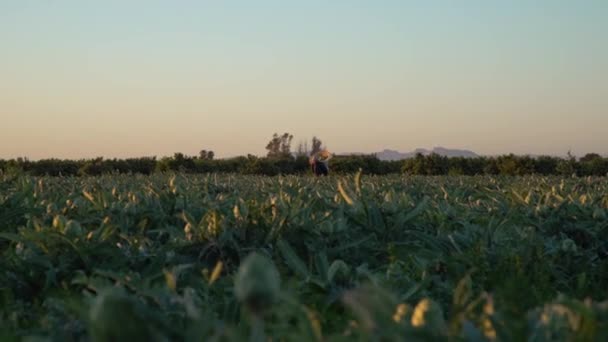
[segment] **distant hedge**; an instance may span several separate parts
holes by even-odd
[[[596,154],[589,154],[579,159],[573,157],[563,158],[547,156],[536,157],[509,155],[494,157],[484,157],[468,158],[458,157],[450,158],[436,154],[426,155],[417,154],[414,158],[398,161],[381,161],[375,155],[335,156],[330,163],[330,172],[340,174],[354,173],[361,169],[364,173],[379,175],[401,173],[413,175],[527,175],[531,174],[550,175],[606,176],[608,172],[608,159]],[[225,159],[211,159],[187,156],[177,152],[174,156],[157,159],[153,157],[122,159],[106,159],[100,158],[76,160],[47,159],[34,161],[22,158],[7,160],[0,160],[0,172],[5,173],[23,173],[38,176],[46,175],[55,176],[75,176],[98,175],[110,173],[123,173],[146,174],[174,171],[190,173],[227,173],[269,175],[311,173],[307,156],[288,158],[269,158],[250,155]]]

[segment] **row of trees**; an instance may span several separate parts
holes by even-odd
[[[51,159],[35,161],[24,159],[0,160],[0,173],[22,172],[34,175],[68,176],[73,175],[99,175],[109,173],[127,173],[150,174],[154,172],[177,171],[191,173],[231,173],[269,175],[288,174],[301,174],[309,172],[308,157],[324,148],[322,141],[316,137],[312,138],[310,151],[307,142],[299,143],[295,153],[291,149],[293,135],[286,133],[280,135],[275,133],[266,145],[267,154],[265,158],[251,155],[225,159],[215,159],[215,152],[208,150],[201,150],[198,156],[189,156],[177,152],[171,157],[155,158],[107,159],[99,158],[84,160],[67,160]],[[427,155],[418,154],[413,158],[401,161],[381,161],[374,155],[334,156],[330,166],[332,173],[344,174],[357,172],[360,168],[366,173],[379,175],[401,173],[413,175],[524,175],[532,174],[555,175],[604,176],[608,174],[608,158],[604,158],[597,154],[588,154],[579,160],[569,154],[567,158],[544,156],[538,157],[507,155],[492,157],[465,158],[461,157],[451,158],[435,154]]]
[[[144,157],[142,158],[118,159],[106,159],[100,158],[76,160],[46,159],[36,161],[32,161],[22,158],[7,160],[0,160],[0,172],[5,173],[25,173],[38,176],[48,175],[54,176],[93,175],[98,175],[110,173],[133,173],[149,175],[156,171],[158,162],[155,157]]]
[[[147,174],[171,171],[191,173],[231,173],[268,175],[309,173],[310,168],[307,155],[270,157],[259,157],[251,155],[225,159],[216,159],[198,156],[187,156],[177,152],[174,156],[161,158],[106,159],[100,158],[84,160],[67,160],[51,159],[35,161],[24,159],[0,160],[0,173],[25,173],[33,175],[71,176],[76,175],[99,175],[109,173],[130,173]],[[563,158],[544,156],[535,158],[527,156],[506,155],[497,157],[453,158],[433,154],[428,156],[418,155],[413,158],[400,161],[383,161],[372,155],[344,156],[335,156],[330,163],[331,172],[340,174],[353,173],[361,169],[367,174],[379,175],[402,173],[412,175],[526,175],[530,174],[553,175],[604,176],[608,174],[608,159],[595,154],[589,154],[579,160],[573,157]]]
[[[550,175],[608,176],[608,158],[602,158],[599,154],[592,153],[578,159],[569,154],[567,158],[563,158],[548,156],[533,157],[529,156],[517,156],[512,154],[493,157],[464,158],[460,157],[450,158],[434,154],[426,156],[420,155],[404,161],[402,171],[407,174],[418,175],[479,175],[483,174],[496,175],[527,175],[531,174]]]
[[[208,160],[176,154],[172,157],[166,157],[159,160],[157,164],[157,170],[162,172],[171,171],[178,171],[190,173],[214,173],[212,172],[267,175],[292,174],[304,174],[311,171],[307,154],[288,155],[260,157],[252,155],[216,160]],[[348,173],[354,173],[361,169],[367,173],[381,175],[401,172],[403,161],[382,161],[373,155],[362,155],[360,156],[335,156],[332,160],[330,168],[334,172],[343,174]]]

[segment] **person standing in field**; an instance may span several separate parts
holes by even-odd
[[[317,176],[327,176],[329,172],[329,161],[331,158],[330,152],[326,149],[318,152],[314,154],[310,157],[310,163],[313,173]]]

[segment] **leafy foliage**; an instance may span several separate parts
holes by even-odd
[[[6,175],[0,177],[0,339],[46,338],[55,341],[166,340],[327,340],[498,340],[502,341],[607,340],[608,308],[605,290],[608,284],[608,181],[602,177],[461,177],[352,176],[315,178],[294,176],[274,177],[174,173],[146,175],[105,175],[94,177],[42,177]]]
[[[224,159],[215,159],[213,151],[201,150],[198,156],[189,156],[177,152],[171,157],[156,158],[110,159],[97,158],[89,160],[59,160],[55,159],[32,161],[26,159],[0,160],[0,174],[26,174],[34,176],[59,176],[117,174],[151,174],[155,172],[212,173],[232,173],[274,176],[304,174],[310,172],[306,150],[302,144],[293,157],[290,151],[292,135],[284,134],[281,136],[275,135],[268,145],[269,151],[268,157],[259,157],[251,155]],[[378,159],[375,155],[363,155],[335,156],[331,163],[331,172],[338,174],[354,174],[362,169],[366,174],[383,175],[403,173],[409,175],[499,175],[522,176],[526,175],[603,176],[608,175],[608,159],[591,152],[578,160],[574,157],[562,158],[546,156],[535,157],[508,155],[493,157],[481,157],[471,158],[457,157],[449,158],[433,154],[427,156],[420,154],[413,158],[400,161],[387,161]],[[312,138],[313,152],[322,147],[320,139]]]

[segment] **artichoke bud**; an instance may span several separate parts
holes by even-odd
[[[154,337],[147,321],[137,307],[138,303],[127,294],[124,290],[117,288],[111,288],[100,293],[95,300],[90,310],[89,314],[90,322],[89,331],[92,341],[117,341],[154,340]]]
[[[263,255],[254,252],[247,256],[240,266],[235,279],[235,294],[238,300],[246,306],[252,313],[257,314],[276,301],[280,288],[280,276],[273,262]]]

